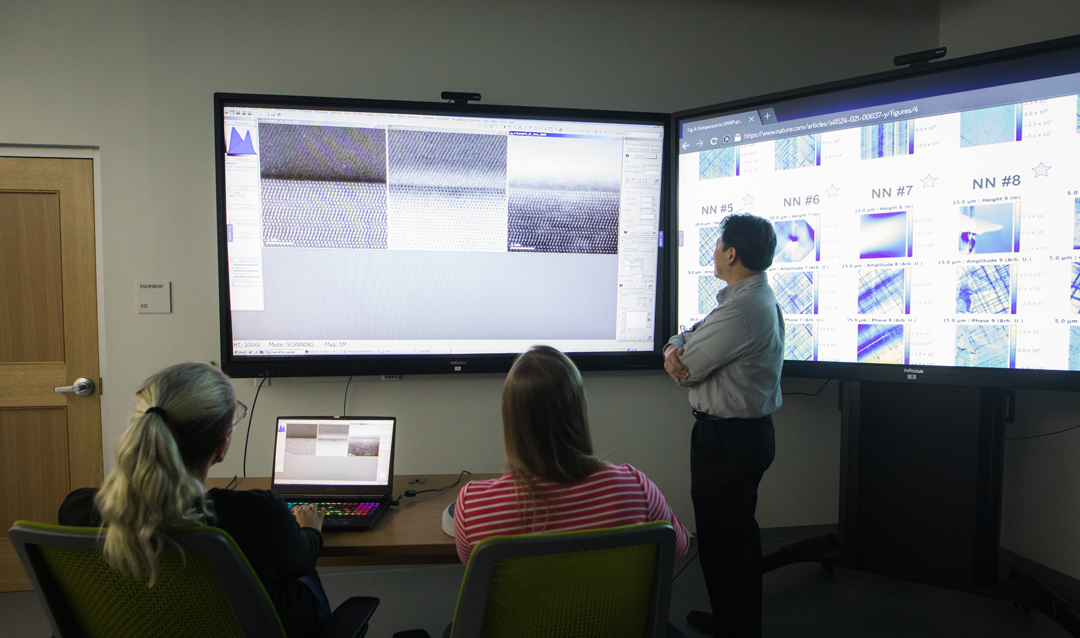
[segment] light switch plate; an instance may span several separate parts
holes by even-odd
[[[138,282],[137,287],[137,306],[139,314],[171,314],[171,282]]]

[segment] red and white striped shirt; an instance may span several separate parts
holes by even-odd
[[[606,462],[599,470],[577,484],[563,485],[547,481],[537,481],[537,487],[546,499],[547,509],[530,498],[523,520],[519,503],[519,490],[508,473],[497,479],[471,481],[460,490],[454,509],[454,526],[457,549],[460,560],[466,564],[475,544],[490,536],[521,534],[539,532],[554,533],[613,527],[662,520],[670,522],[676,531],[676,555],[684,555],[688,548],[688,532],[674,515],[660,491],[645,475],[628,464],[617,466]]]

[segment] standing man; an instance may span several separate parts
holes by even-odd
[[[692,490],[700,560],[713,612],[691,611],[686,620],[694,629],[725,638],[755,638],[761,635],[762,557],[759,529],[755,519],[758,484],[776,454],[771,414],[781,406],[780,374],[784,355],[784,318],[764,272],[771,266],[777,241],[771,222],[745,213],[726,217],[714,254],[714,275],[728,284],[717,295],[718,306],[694,327],[671,338],[665,349],[665,369],[676,382],[690,388],[689,397],[696,421],[692,434],[691,457]]]

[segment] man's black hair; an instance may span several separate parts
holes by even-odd
[[[735,248],[737,256],[745,267],[753,271],[763,271],[769,268],[772,264],[777,242],[777,238],[772,224],[768,220],[749,214],[733,214],[723,219],[721,239],[723,248]]]

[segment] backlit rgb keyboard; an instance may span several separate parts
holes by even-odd
[[[341,502],[313,503],[287,502],[286,505],[290,509],[298,505],[315,504],[320,511],[324,511],[328,517],[338,516],[361,515],[365,515],[371,513],[378,507],[379,503]]]

